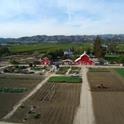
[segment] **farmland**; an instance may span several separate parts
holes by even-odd
[[[48,81],[48,82],[53,83],[82,83],[82,79],[80,77],[76,76],[77,77],[69,76],[53,76],[55,77],[51,77]]]
[[[95,73],[93,72],[89,72],[88,75],[89,80],[91,89],[91,91],[124,91],[124,85],[123,81],[118,78],[116,74],[115,72],[114,74],[114,72],[110,70],[109,72],[107,68],[107,70],[105,69],[104,68],[102,73],[102,70],[100,69],[95,69]],[[99,86],[102,84],[105,88],[101,88],[100,90]],[[105,72],[104,72],[105,70],[107,71]]]
[[[123,68],[121,69],[115,69],[116,72],[123,77],[124,77],[124,69]]]
[[[39,123],[48,124],[72,124],[76,110],[79,105],[80,101],[80,88],[81,84],[77,84],[65,83],[67,84],[59,83],[46,83],[38,92],[24,103],[24,108],[19,108],[16,112],[9,120],[9,121],[16,122],[23,122],[27,124],[41,124]],[[32,113],[28,112],[30,111],[30,106],[33,106],[32,105],[36,107]],[[39,115],[37,118],[36,115]]]
[[[24,76],[20,75],[7,75],[1,74],[0,77],[0,100],[1,98],[0,107],[0,119],[8,113],[17,102],[31,91],[43,78],[44,77],[39,76],[35,76],[27,75],[29,76],[23,75]]]
[[[120,79],[115,71],[111,70],[107,72],[98,72],[98,69],[97,72],[88,72],[88,78],[90,86],[91,93],[92,97],[93,111],[95,119],[95,124],[123,124],[124,122],[123,116],[124,114],[124,105],[123,107],[124,101],[123,99],[124,95],[124,80],[122,80]]]
[[[70,48],[74,48],[78,50],[77,48],[79,48],[83,50],[87,50],[87,49],[92,47],[92,44],[87,43],[83,44],[77,44],[63,43],[65,44],[59,43],[55,44],[54,42],[54,46],[52,43],[40,43],[38,44],[31,44],[17,45],[10,45],[9,48],[10,52],[14,54],[15,53],[20,53],[29,52],[29,53],[31,52],[38,51],[42,53],[46,53],[44,52],[49,51],[53,52],[57,50],[61,49],[65,50]]]

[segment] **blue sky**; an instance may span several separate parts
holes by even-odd
[[[44,34],[51,35],[60,35],[58,34],[67,35],[73,35],[80,34],[78,35],[87,34],[111,34],[123,34],[124,32],[124,0],[0,0],[0,37],[19,37],[23,36],[40,35]]]

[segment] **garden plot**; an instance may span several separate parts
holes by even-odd
[[[41,89],[24,103],[15,113],[8,121],[15,122],[23,122],[27,124],[72,124],[77,107],[78,108],[80,101],[80,97],[81,83],[58,83],[57,81],[53,83],[50,78],[50,80],[47,83],[43,85]],[[55,76],[54,78],[53,76],[52,80],[54,79],[56,80]],[[58,81],[58,78],[57,79]]]
[[[42,74],[42,75],[49,71],[50,71],[51,68],[50,67],[42,66],[35,66],[33,67],[32,68],[31,66],[30,71],[35,73],[36,74]]]
[[[20,76],[14,75],[7,75],[1,74],[0,77],[0,119],[2,119],[2,117],[6,115],[11,109],[12,111],[13,106],[17,103],[18,103],[18,101],[30,92],[43,78],[40,76],[25,76],[27,75],[23,76],[19,75]]]
[[[60,74],[66,74],[66,73],[70,67],[60,67],[58,71],[55,73]]]
[[[75,76],[76,75],[80,75],[81,68],[79,67],[72,67],[70,72],[68,73],[71,75]]]
[[[92,91],[124,91],[124,82],[118,78],[118,77],[115,73],[111,71],[105,71],[107,72],[98,71],[98,70],[94,72],[88,72],[88,79],[90,84],[91,90]]]
[[[29,66],[21,66],[15,65],[17,66],[11,66],[7,67],[3,70],[5,74],[6,73],[16,73],[29,74],[34,73],[30,71],[29,70]]]

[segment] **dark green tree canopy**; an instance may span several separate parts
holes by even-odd
[[[97,36],[94,43],[94,54],[96,58],[103,58],[105,54],[105,52],[103,48],[102,49],[102,45],[101,40],[99,36]]]

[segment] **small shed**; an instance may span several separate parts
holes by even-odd
[[[86,65],[94,65],[94,62],[86,53],[85,51],[80,57],[75,60],[75,64]]]
[[[43,57],[45,58],[41,59],[41,64],[44,65],[50,65],[51,63],[51,62],[48,57]]]

